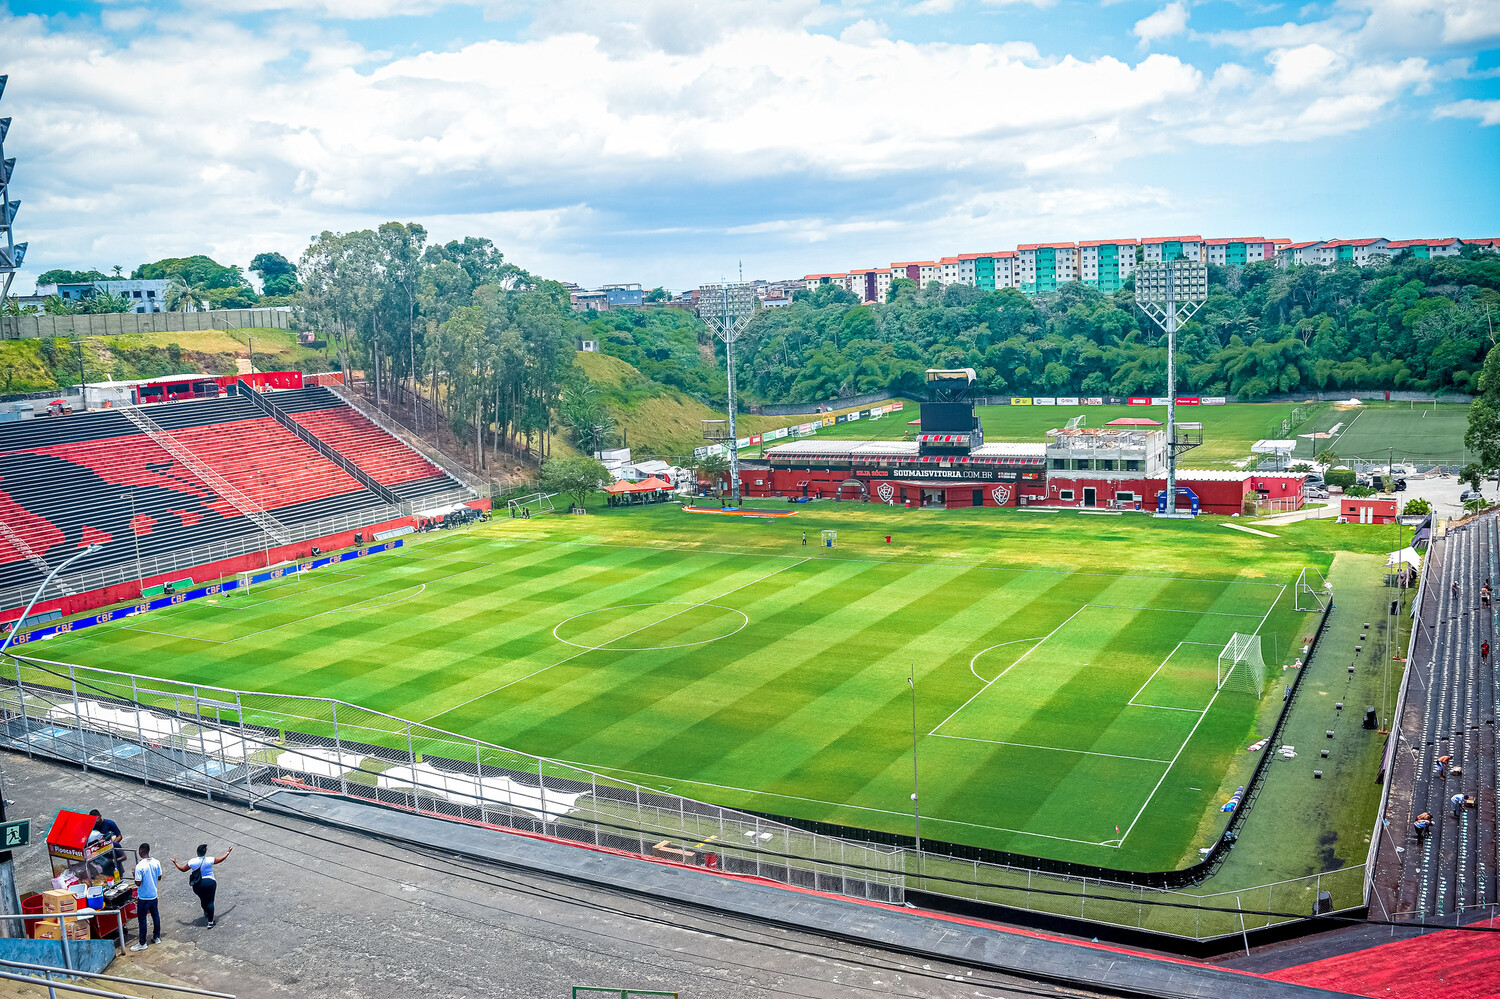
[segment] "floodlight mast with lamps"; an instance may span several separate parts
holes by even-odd
[[[10,124],[10,118],[0,118],[0,307],[5,303],[15,274],[22,264],[27,250],[27,243],[14,243],[13,224],[15,214],[20,202],[10,200],[8,186],[14,166],[14,158],[7,159],[4,154],[4,140]],[[0,97],[3,97],[8,76],[0,73]]]
[[[1182,258],[1167,262],[1143,264],[1134,271],[1136,305],[1167,333],[1167,374],[1168,417],[1167,426],[1167,474],[1165,514],[1170,517],[1177,516],[1176,493],[1176,465],[1178,446],[1175,415],[1176,400],[1175,353],[1175,332],[1204,304],[1207,294],[1207,264]]]
[[[698,296],[698,315],[726,347],[730,469],[732,506],[740,507],[740,484],[736,422],[736,389],[734,359],[734,345],[754,316],[755,301],[754,286],[748,283],[726,283],[700,286]]]

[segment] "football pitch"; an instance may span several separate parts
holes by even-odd
[[[1223,824],[1216,808],[1247,778],[1256,758],[1244,746],[1269,729],[1280,703],[1281,662],[1290,661],[1313,622],[1293,609],[1294,578],[1245,567],[1259,539],[1211,535],[1192,575],[1141,561],[1124,571],[1074,550],[1064,564],[1004,564],[943,550],[924,558],[911,547],[818,548],[817,520],[727,525],[715,547],[668,548],[636,543],[641,522],[715,535],[720,520],[663,508],[587,518],[587,534],[574,540],[565,533],[579,518],[493,524],[253,589],[246,596],[191,603],[50,641],[37,655],[91,666],[239,689],[330,697],[665,790],[757,811],[899,833],[911,833],[914,736],[924,838],[1133,869],[1167,869],[1189,864]],[[1265,699],[1217,683],[1219,653],[1235,632],[1259,634],[1272,678]],[[1113,522],[1107,537],[1145,540],[1149,529]],[[736,545],[737,532],[762,529],[776,538]],[[1214,565],[1213,544],[1237,554]],[[1064,541],[1079,530],[1054,523]]]
[[[1329,446],[1346,462],[1361,459],[1378,463],[1389,460],[1428,463],[1463,464],[1470,459],[1462,441],[1467,429],[1468,409],[1466,405],[1444,403],[1369,402],[1357,407],[1323,406],[1313,419],[1299,428],[1295,456],[1307,460]],[[1331,437],[1314,439],[1302,435],[1316,432],[1329,433]]]

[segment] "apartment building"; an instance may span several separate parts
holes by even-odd
[[[804,279],[806,290],[814,290],[820,285],[836,283],[842,287],[846,286],[847,272],[816,274],[805,275]]]
[[[1246,237],[1242,238],[1211,238],[1203,241],[1207,262],[1212,265],[1242,267],[1248,264],[1276,259],[1276,242],[1262,237]]]
[[[1365,266],[1373,262],[1376,256],[1390,257],[1389,240],[1382,238],[1363,238],[1350,240],[1338,239],[1326,241],[1319,248],[1317,262],[1324,265],[1332,265],[1343,262],[1350,262],[1357,266]]]
[[[1109,240],[1083,241],[1078,244],[1078,259],[1079,281],[1107,293],[1119,290],[1135,268],[1137,240]]]
[[[1018,285],[1026,294],[1039,294],[1055,292],[1059,284],[1077,279],[1077,247],[1073,242],[1066,243],[1022,244],[1017,247]]]
[[[1143,262],[1164,262],[1179,259],[1198,261],[1204,260],[1204,242],[1201,236],[1188,236],[1154,237],[1141,239],[1142,256]]]
[[[1386,246],[1392,256],[1404,251],[1419,259],[1428,259],[1449,256],[1458,256],[1465,242],[1455,238],[1444,239],[1414,239],[1389,241]]]
[[[903,278],[916,282],[919,288],[924,288],[930,283],[941,280],[939,266],[937,261],[918,261],[914,262],[892,262],[891,267],[893,278]]]

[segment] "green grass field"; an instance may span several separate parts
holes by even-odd
[[[1345,461],[1360,459],[1383,462],[1392,457],[1397,461],[1461,464],[1470,460],[1462,440],[1467,429],[1468,406],[1459,404],[1365,402],[1362,406],[1345,408],[1325,403],[1309,422],[1297,430],[1298,435],[1317,432],[1334,433],[1332,438],[1315,439],[1299,436],[1295,457],[1308,458],[1329,446]]]
[[[672,506],[491,524],[211,604],[202,601],[49,642],[43,655],[88,665],[242,689],[334,697],[453,731],[723,804],[874,829],[909,832],[913,730],[908,675],[915,674],[923,836],[1117,867],[1160,870],[1188,863],[1216,834],[1216,808],[1254,766],[1245,745],[1269,729],[1280,701],[1216,688],[1217,654],[1233,632],[1259,633],[1274,675],[1311,625],[1292,609],[1291,584],[1302,565],[1328,566],[1334,549],[1354,539],[1379,549],[1377,536],[1309,521],[1272,540],[1226,531],[1214,521],[1162,523],[1145,519],[889,510],[829,504],[776,521],[689,515]],[[824,527],[840,530],[838,548],[815,546]]]
[[[1226,468],[1250,455],[1251,446],[1258,440],[1279,435],[1281,422],[1295,409],[1291,403],[1252,403],[1217,406],[1179,406],[1178,420],[1204,423],[1204,446],[1188,452],[1183,461],[1185,467]],[[1064,425],[1069,419],[1083,414],[1087,426],[1096,427],[1121,417],[1145,417],[1166,424],[1166,407],[1136,406],[976,406],[987,441],[1045,441],[1047,431]],[[907,400],[903,411],[872,420],[863,420],[819,429],[817,437],[832,439],[900,439],[910,428],[907,422],[919,418],[918,404]],[[788,417],[783,423],[796,423],[797,417]]]

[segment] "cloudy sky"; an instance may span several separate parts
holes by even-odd
[[[0,0],[0,72],[11,75],[0,113],[15,118],[4,152],[16,158],[17,236],[32,243],[20,290],[48,267],[100,267],[199,252],[242,266],[260,249],[298,256],[312,235],[395,219],[420,221],[438,238],[483,234],[533,272],[587,284],[626,280],[681,288],[736,272],[773,278],[1043,241],[1187,233],[1281,237],[1500,235],[1500,0],[1170,0],[490,0],[170,0],[160,3]]]

